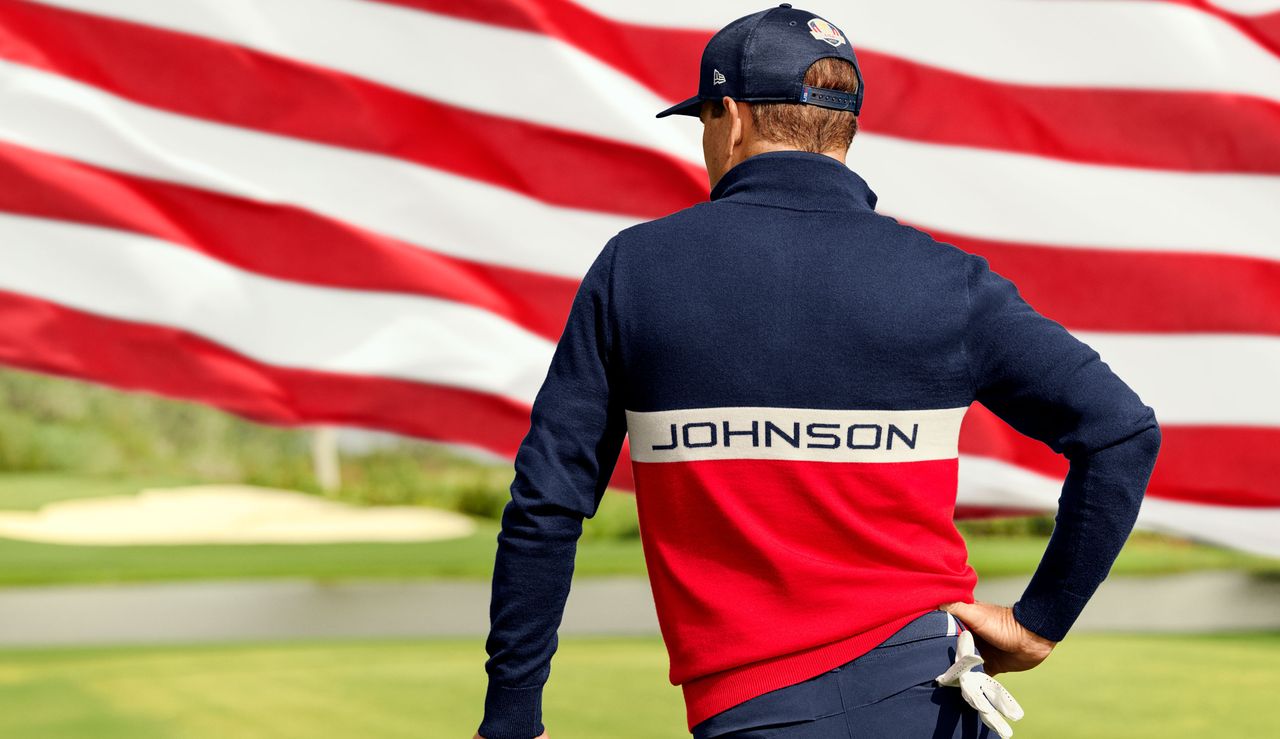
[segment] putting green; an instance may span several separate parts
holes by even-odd
[[[471,736],[479,720],[484,687],[483,641],[473,639],[252,645],[182,648],[0,650],[0,735],[32,739],[174,739],[366,737],[373,739]],[[1015,727],[1017,737],[1170,739],[1209,736],[1276,737],[1280,728],[1272,708],[1280,654],[1280,634],[1224,636],[1180,636],[1082,634],[1069,636],[1045,665],[1033,671],[1000,676],[1028,713]],[[555,739],[686,737],[679,691],[666,682],[666,654],[657,638],[601,639],[583,637],[562,639],[545,697],[545,719]]]

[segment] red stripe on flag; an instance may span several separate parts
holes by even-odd
[[[115,387],[142,390],[206,403],[259,421],[289,425],[321,421],[387,429],[417,436],[471,445],[512,457],[529,425],[529,408],[499,397],[459,388],[380,377],[371,377],[278,367],[258,362],[194,334],[169,327],[106,318],[23,295],[0,291],[0,324],[7,328],[0,335],[0,362],[39,371],[109,383]]]
[[[988,148],[1096,164],[1188,171],[1280,174],[1280,103],[1250,96],[1188,92],[1028,86],[993,82],[876,53],[859,52],[859,59],[869,83],[875,86],[859,124],[867,131],[934,143]]]
[[[387,430],[417,437],[474,446],[512,459],[530,425],[530,408],[503,398],[462,388],[374,376],[364,376],[279,367],[257,361],[189,332],[162,326],[107,318],[28,296],[0,290],[0,363],[42,372],[105,383],[122,389],[139,390],[204,403],[257,421],[283,425],[331,423]],[[628,445],[624,445],[611,485],[633,490]]]
[[[245,200],[175,184],[122,174],[13,145],[0,141],[0,210],[130,231],[162,239],[259,274],[324,286],[420,294],[460,302],[487,310],[552,341],[559,338],[578,284],[576,280],[462,259],[415,246],[298,208]]]
[[[1280,428],[1235,426],[1201,426],[1161,424],[1162,442],[1160,453],[1146,494],[1151,497],[1200,504],[1254,508],[1280,508],[1280,456],[1275,453],[1280,447]],[[1043,443],[1019,433],[980,403],[974,403],[961,424],[960,453],[996,458],[1051,477],[1065,479],[1070,463]]]
[[[1026,516],[1038,516],[1044,514],[1044,510],[1036,508],[1016,508],[1012,507],[1006,508],[987,505],[979,506],[958,504],[954,516],[955,520],[998,518]]]
[[[1100,331],[1242,333],[1280,335],[1280,262],[1250,257],[1167,251],[1134,251],[1018,244],[954,235],[934,229],[928,231],[933,237],[989,259],[992,269],[1014,281],[1023,297],[1038,311],[1072,329]]]

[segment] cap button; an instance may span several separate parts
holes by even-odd
[[[789,10],[793,6],[789,3],[781,3],[778,7],[784,8],[788,8]]]

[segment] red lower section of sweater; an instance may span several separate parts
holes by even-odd
[[[954,525],[958,458],[931,461],[868,463],[737,459],[633,464],[641,537],[661,630],[669,653],[671,684],[683,686],[689,726],[760,694],[808,679],[864,654],[914,618],[948,601],[972,601],[978,574],[968,565],[966,544]]]

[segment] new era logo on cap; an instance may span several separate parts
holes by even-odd
[[[724,75],[717,69],[713,69],[712,85],[719,85],[725,83],[726,79]]]

